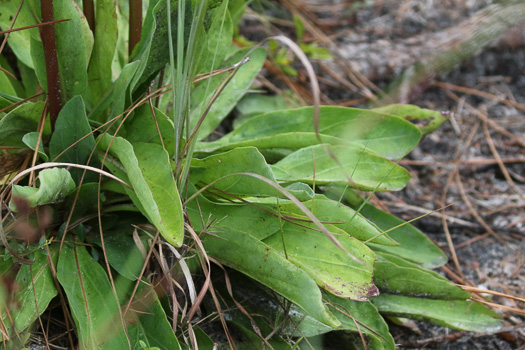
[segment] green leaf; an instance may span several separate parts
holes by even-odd
[[[323,297],[328,306],[329,310],[336,316],[341,323],[341,327],[337,329],[330,328],[317,322],[311,318],[300,314],[300,310],[293,309],[289,314],[298,326],[296,327],[291,323],[284,331],[295,336],[304,336],[309,337],[325,333],[336,330],[356,333],[360,330],[365,335],[368,347],[372,349],[386,349],[391,350],[395,349],[394,340],[389,332],[388,326],[375,307],[371,302],[359,302],[340,298],[330,294],[324,293]],[[361,340],[357,338],[355,346],[361,345]]]
[[[127,349],[131,346],[126,336],[125,329],[118,301],[112,290],[108,277],[102,267],[95,262],[83,246],[71,247],[63,245],[57,268],[57,277],[67,296],[70,309],[77,328],[79,340],[79,348],[88,350],[93,349]]]
[[[415,298],[397,295],[382,294],[371,299],[374,304],[383,314],[427,320],[440,325],[459,330],[481,332],[496,332],[502,325],[501,321],[497,319],[499,316],[482,305],[476,302],[456,300],[450,301]]]
[[[26,103],[14,109],[6,115],[0,120],[0,146],[23,147],[25,149],[26,145],[23,141],[23,137],[28,133],[37,131],[39,122],[41,117],[44,104],[43,102],[36,103]],[[50,124],[48,120],[47,121],[44,127],[43,138],[49,136],[51,132]]]
[[[14,88],[10,81],[10,80],[7,74],[0,70],[0,92],[3,98],[15,102],[13,99],[16,99],[17,93]]]
[[[126,98],[131,99],[131,94],[128,89],[137,70],[139,68],[140,62],[136,61],[137,62],[132,62],[124,66],[119,76],[115,82],[113,92],[110,99],[107,99],[107,103],[111,103],[110,117],[114,117],[124,112],[125,107],[126,103]]]
[[[361,150],[346,146],[318,145],[304,148],[294,152],[272,166],[276,179],[283,181],[300,181],[310,184],[316,184],[320,185],[334,183],[348,184],[352,187],[362,190],[393,191],[403,189],[410,177],[408,171],[386,159]],[[328,151],[332,152],[331,156]]]
[[[190,174],[190,181],[195,184],[201,183],[208,184],[225,176],[225,178],[213,184],[213,187],[234,195],[247,196],[258,196],[271,195],[278,196],[279,192],[274,188],[258,179],[245,175],[241,175],[227,176],[232,174],[249,172],[258,174],[265,177],[271,181],[276,182],[271,168],[266,162],[261,153],[256,148],[251,147],[247,148],[238,148],[231,151],[210,156],[201,160],[195,159],[192,160],[192,168]]]
[[[227,231],[234,231],[240,234],[249,234],[256,238],[261,240],[269,236],[279,230],[281,223],[278,217],[265,210],[256,206],[241,204],[213,203],[201,196],[196,200],[186,204],[186,209],[193,227],[198,233],[207,230],[220,232]]]
[[[140,349],[139,344],[142,342],[151,349],[167,349],[180,350],[180,346],[154,289],[149,285],[147,281],[143,281],[138,286],[126,315],[126,328],[128,338],[134,349]],[[135,288],[135,282],[124,278],[118,278],[115,285],[121,304],[121,309],[125,309],[130,299]],[[124,347],[121,349],[128,349],[128,347]]]
[[[229,272],[229,277],[234,297],[238,300],[243,300],[243,305],[249,314],[261,316],[254,319],[259,327],[266,325],[274,329],[276,324],[280,324],[282,320],[286,319],[290,322],[283,322],[282,334],[288,337],[311,337],[333,331],[348,331],[358,333],[356,321],[361,331],[366,336],[369,349],[394,349],[393,341],[385,322],[371,302],[359,302],[340,298],[328,293],[323,293],[323,299],[328,308],[341,323],[340,328],[334,328],[322,323],[307,315],[297,305],[291,305],[289,311],[283,300],[272,301],[273,296],[252,280],[235,272]],[[251,327],[250,321],[239,311],[235,309],[234,303],[230,300],[226,288],[220,284],[215,283],[218,292],[223,296],[222,300],[226,303],[227,314],[230,318],[242,323],[246,327]],[[260,295],[271,300],[262,304],[259,298],[246,298],[246,296]],[[353,344],[359,346],[362,340],[358,339]],[[268,323],[262,323],[265,319]]]
[[[20,308],[10,312],[17,332],[21,332],[27,329],[47,308],[50,302],[58,293],[53,280],[53,275],[49,263],[48,256],[38,252],[35,255],[35,262],[31,265],[23,265],[17,275],[16,280],[18,291],[16,294],[16,299]],[[10,335],[14,336],[11,322],[5,313],[2,313],[3,321],[8,326]],[[57,250],[53,249],[53,253]]]
[[[139,276],[145,261],[145,260],[133,239],[127,232],[107,231],[104,234],[104,243],[109,264],[122,276],[130,280],[135,281]],[[99,236],[90,238],[90,241],[102,247],[102,243]]]
[[[178,247],[182,245],[184,234],[184,224],[182,206],[179,194],[171,168],[168,153],[160,146],[156,144],[138,143],[132,144],[123,138],[104,135],[100,140],[99,147],[104,150],[111,144],[110,153],[118,158],[126,172],[133,191],[126,189],[134,202],[153,225],[157,227],[163,237],[170,243]],[[111,167],[111,163],[105,162],[112,171],[116,171],[118,166]]]
[[[90,183],[85,183],[80,186],[80,190],[77,198],[77,191],[74,191],[66,200],[65,208],[74,208],[74,212],[69,222],[74,222],[84,217],[93,213],[97,212],[99,205],[99,184],[92,182]],[[100,193],[100,201],[104,202],[105,198],[104,193]]]
[[[228,53],[231,51],[233,36],[233,27],[231,17],[228,10],[228,1],[224,1],[220,7],[212,11],[211,14],[212,18],[210,27],[207,31],[206,36],[206,43],[201,54],[202,56],[197,73],[202,73],[211,72],[219,67],[223,62]]]
[[[435,268],[444,265],[447,261],[446,255],[425,235],[419,230],[410,224],[406,224],[391,231],[390,229],[406,222],[392,215],[382,211],[367,203],[360,212],[363,216],[369,220],[382,230],[385,231],[389,230],[388,235],[401,244],[397,246],[380,246],[373,243],[368,243],[373,250],[393,254],[428,268]]]
[[[50,157],[55,161],[86,165],[95,147],[95,140],[85,112],[85,107],[81,96],[75,96],[62,108],[56,121],[55,128],[49,146]],[[72,176],[77,184],[79,185],[84,169],[73,168],[71,171]],[[87,172],[83,182],[89,182],[94,181],[98,178],[97,174],[91,172]]]
[[[379,236],[380,232],[375,226],[371,224],[359,213],[339,202],[317,196],[317,198],[302,202],[317,218],[323,222],[332,223],[332,225],[346,232],[349,236],[365,241],[377,236],[379,237],[373,239],[374,243],[390,246],[397,246],[398,244],[395,240],[391,239],[387,234]],[[295,217],[301,217],[306,220],[304,213],[291,202],[283,202],[281,201],[275,211]]]
[[[372,303],[368,302],[360,302],[339,298],[329,294],[325,294],[324,299],[328,302],[329,308],[342,323],[342,329],[354,332],[358,332],[358,328],[366,336],[368,346],[372,349],[380,349],[391,350],[395,349],[395,343],[393,338],[389,331],[387,324]]]
[[[246,93],[250,87],[253,81],[261,69],[266,57],[265,49],[259,48],[250,53],[250,60],[239,68],[233,78],[225,88],[211,107],[199,130],[198,135],[200,139],[204,138],[209,135],[232,110],[236,104]],[[225,77],[221,75],[211,78],[211,82],[205,81],[193,90],[191,96],[192,113],[190,123],[192,129],[195,126],[208,105],[215,89],[220,85]],[[238,63],[248,54],[249,49],[239,51],[226,60],[221,66],[221,68],[226,68]]]
[[[112,83],[112,63],[116,48],[118,36],[117,16],[116,7],[113,0],[100,0],[96,2],[96,15],[93,52],[89,66],[88,75],[90,80],[91,96],[93,104],[95,104],[102,99],[106,92],[110,90]]]
[[[322,142],[337,145],[341,144],[350,145],[390,159],[400,159],[419,143],[421,135],[417,127],[400,118],[362,109],[326,106],[320,106],[319,130]],[[260,148],[286,148],[294,150],[317,144],[319,143],[315,132],[312,107],[299,108],[272,112],[254,117],[241,124],[238,128],[217,141],[197,144],[197,148],[202,151],[223,150],[230,149],[241,146],[254,146]]]
[[[32,30],[38,33],[38,28],[28,29],[13,32],[9,34],[8,45],[19,60],[28,67],[33,68],[33,61],[30,52],[30,34]],[[16,13],[21,0],[0,0],[0,28],[7,31],[10,27]],[[24,3],[16,19],[16,24],[14,28],[26,27],[35,24],[34,16],[32,14],[26,2]]]
[[[452,284],[446,279],[431,271],[426,271],[416,266],[407,265],[403,266],[387,261],[379,261],[374,264],[374,281],[376,285],[382,293],[397,294],[413,297],[420,297],[432,299],[444,299],[449,300],[453,299],[460,300],[464,300],[470,297],[470,293],[466,292],[461,288]]]
[[[26,134],[25,134],[22,139],[22,140],[30,149],[35,150],[37,149],[37,144],[39,137],[40,137],[38,132],[31,132]],[[38,153],[41,158],[46,162],[48,161],[48,157],[46,153],[45,152],[44,147],[41,138],[40,141],[38,149]]]
[[[247,94],[236,104],[236,113],[240,115],[234,121],[234,129],[237,129],[240,125],[251,117],[272,111],[284,110],[294,106],[282,95],[271,95],[271,96],[256,94]]]
[[[39,188],[24,186],[14,185],[12,189],[12,198],[9,205],[10,209],[14,211],[18,211],[16,204],[18,198],[24,199],[29,207],[33,207],[41,205],[54,203],[63,199],[77,187],[70,174],[66,169],[58,168],[43,169],[39,174],[39,178],[40,184]]]
[[[140,61],[140,65],[131,85],[131,91],[143,90],[158,73],[163,68],[169,63],[169,34],[167,6],[166,1],[157,1],[150,1],[142,30],[141,40],[134,49],[131,59]],[[175,48],[177,39],[178,7],[178,0],[170,0],[171,10],[171,33]],[[184,33],[184,41],[186,45],[193,19],[191,2],[189,0],[185,0]]]
[[[175,132],[173,123],[163,112],[156,108],[154,108],[155,116],[153,114],[150,107],[147,105],[143,105],[136,109],[130,122],[125,124],[126,130],[126,139],[132,144],[137,142],[154,143],[160,145],[164,144],[165,149],[169,154],[171,159],[173,157],[175,148]],[[159,130],[162,137],[162,143],[159,135]]]
[[[263,241],[268,245],[284,254],[289,260],[308,274],[320,286],[331,293],[343,298],[361,301],[366,301],[368,297],[377,295],[378,291],[372,281],[373,265],[376,258],[373,252],[361,242],[350,237],[331,225],[326,226],[337,235],[336,238],[349,254],[359,258],[361,262],[352,259],[349,255],[338,248],[313,224],[296,224],[287,222],[282,225],[282,231],[276,233]]]
[[[394,104],[386,106],[372,109],[372,111],[397,116],[413,123],[417,126],[423,135],[426,135],[434,131],[450,118],[450,114],[421,108],[413,105],[401,104]]]
[[[257,333],[255,333],[253,325],[246,322],[240,322],[239,318],[238,317],[228,321],[228,325],[235,331],[235,334],[240,334],[240,341],[235,344],[240,349],[267,350],[268,348]],[[278,335],[274,334],[267,342],[275,350],[288,350],[292,349],[291,345],[287,343]],[[260,321],[255,324],[263,336],[267,336],[272,333],[273,329],[268,325]]]
[[[322,302],[320,291],[315,282],[303,271],[287,260],[277,251],[248,234],[225,230],[219,233],[219,237],[206,237],[203,242],[207,253],[222,263],[239,271],[260,282],[304,309],[308,314],[321,322],[336,328],[341,324],[328,312]]]
[[[68,19],[68,21],[55,24],[55,32],[57,55],[59,67],[62,100],[66,102],[78,95],[82,96],[85,101],[89,101],[88,96],[88,77],[87,70],[93,44],[93,35],[82,11],[75,2],[67,1],[53,2],[54,15],[55,20]]]
[[[293,21],[295,25],[296,35],[297,42],[301,42],[303,38],[304,28],[304,24],[301,19],[301,18],[295,15],[293,17]]]
[[[47,74],[46,63],[44,54],[43,45],[37,28],[33,29],[35,30],[30,31],[30,51],[33,64],[35,70],[35,74],[38,82],[41,88],[47,93]]]

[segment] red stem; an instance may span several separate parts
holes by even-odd
[[[55,36],[55,31],[54,24],[49,24],[51,25],[42,26],[40,32],[43,45],[46,66],[48,97],[48,101],[50,116],[51,127],[54,132],[55,123],[61,109],[60,84],[59,70],[56,47]],[[41,6],[42,22],[52,22],[54,19],[53,8],[53,4],[52,0],[41,0]]]
[[[94,4],[93,0],[83,0],[83,11],[89,26],[94,35],[95,32],[95,15]]]
[[[142,0],[129,0],[130,19],[129,22],[129,56],[131,56],[133,50],[136,45],[141,39],[142,19]]]

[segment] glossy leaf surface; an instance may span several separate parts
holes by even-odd
[[[98,145],[104,150],[108,148],[111,142],[110,153],[117,157],[125,170],[134,193],[133,200],[138,201],[136,205],[142,210],[144,215],[155,225],[165,239],[170,243],[178,247],[182,245],[184,233],[184,224],[182,206],[177,187],[171,169],[168,153],[159,145],[150,143],[138,143],[132,144],[123,138],[117,136],[113,139],[106,134]],[[114,172],[119,166],[111,168]],[[132,192],[127,188],[126,191]]]

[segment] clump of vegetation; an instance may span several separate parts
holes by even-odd
[[[135,18],[125,2],[97,1],[93,16],[73,2],[1,1],[0,26],[4,29],[33,26],[29,29],[9,32],[10,59],[0,59],[0,146],[2,150],[2,247],[1,331],[3,348],[14,349],[34,341],[34,329],[46,345],[52,344],[54,329],[64,344],[83,349],[147,349],[212,348],[219,329],[226,335],[223,345],[256,348],[315,348],[320,334],[338,333],[355,347],[392,350],[395,345],[384,318],[406,317],[431,321],[452,328],[473,331],[489,331],[501,326],[496,314],[470,299],[470,294],[429,269],[445,264],[445,254],[415,227],[371,205],[365,193],[401,190],[411,177],[397,162],[420,142],[420,138],[447,120],[440,113],[402,104],[369,110],[324,106],[256,111],[236,123],[235,129],[213,142],[209,136],[239,103],[263,104],[265,99],[248,93],[265,60],[265,49],[233,47],[232,37],[246,3],[242,1],[149,1],[139,41],[126,44],[128,18]],[[408,116],[428,122],[419,127],[406,120]],[[44,19],[37,28],[35,18]]]

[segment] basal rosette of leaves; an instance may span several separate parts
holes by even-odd
[[[418,144],[423,134],[430,132],[446,120],[440,113],[412,106],[394,105],[375,110],[321,106],[317,134],[313,107],[264,109],[238,120],[234,129],[214,142],[207,138],[238,104],[264,105],[267,98],[248,93],[267,56],[264,48],[240,49],[231,44],[245,1],[185,2],[150,1],[144,16],[141,40],[130,55],[122,34],[127,28],[127,3],[98,0],[94,28],[89,24],[80,6],[73,2],[53,2],[54,20],[68,19],[54,25],[62,108],[55,121],[47,117],[48,67],[38,28],[12,32],[7,42],[12,59],[0,58],[0,144],[6,171],[0,174],[3,187],[1,268],[3,279],[0,297],[2,347],[13,350],[26,344],[34,329],[56,309],[71,330],[65,342],[81,349],[146,349],[213,348],[210,320],[220,312],[223,326],[237,335],[230,340],[242,348],[305,348],[321,334],[344,334],[350,346],[389,349],[396,347],[384,318],[403,317],[426,320],[455,329],[485,332],[501,326],[496,314],[471,300],[469,294],[431,270],[446,263],[446,256],[418,229],[366,202],[362,193],[401,190],[411,177],[397,162]],[[14,1],[0,0],[0,28],[7,31],[16,16],[15,28],[34,25],[41,8],[38,1]],[[34,177],[15,175],[35,162]],[[428,122],[421,128],[407,121],[408,117]],[[160,93],[154,90],[171,82],[173,90]]]

